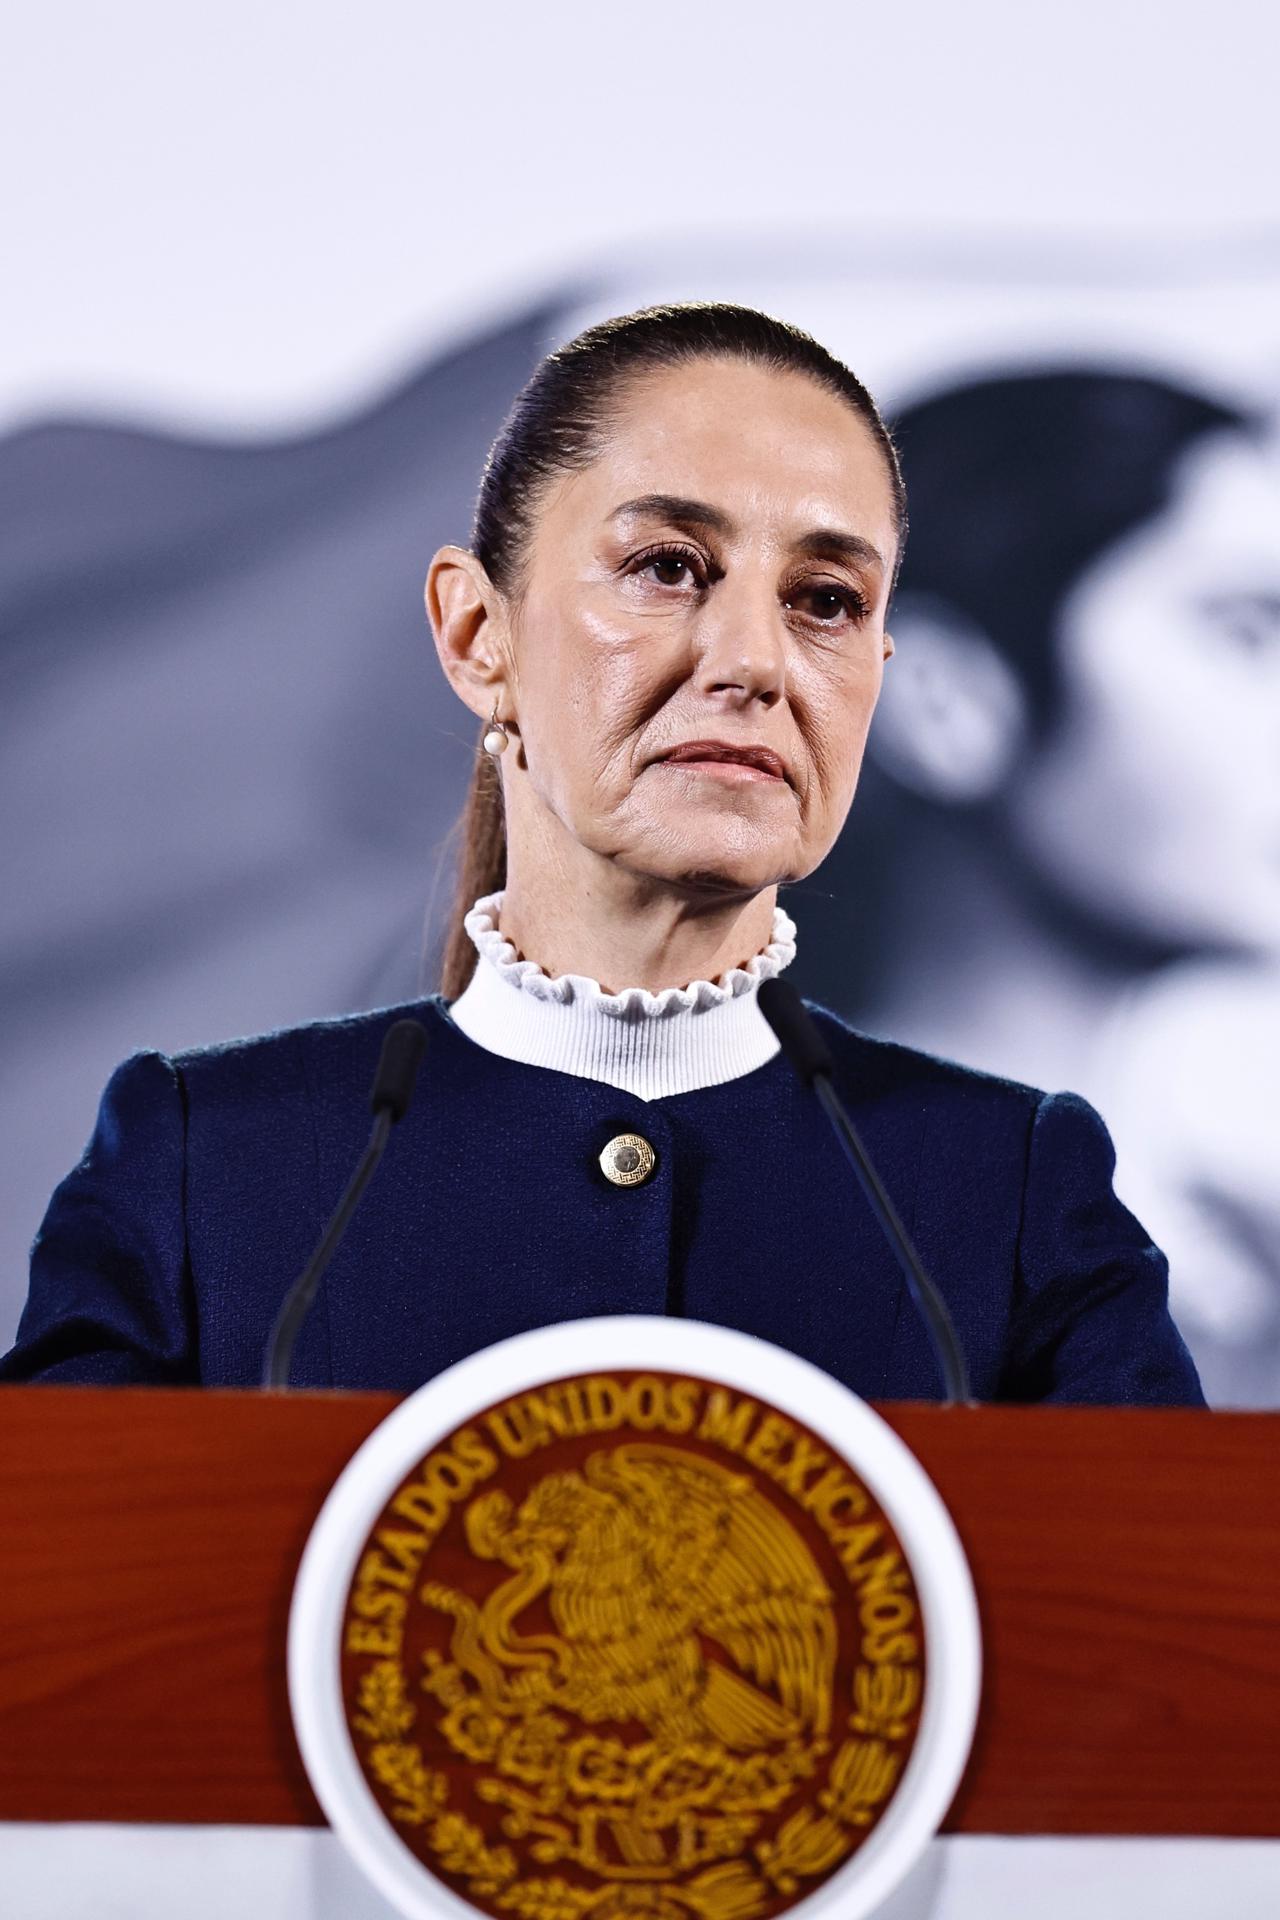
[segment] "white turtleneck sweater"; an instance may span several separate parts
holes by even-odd
[[[639,986],[608,995],[596,980],[573,973],[551,977],[534,961],[521,959],[499,928],[502,892],[479,899],[463,923],[479,954],[472,981],[449,1009],[455,1024],[476,1044],[505,1058],[607,1083],[648,1100],[724,1083],[756,1070],[778,1053],[778,1043],[758,1007],[756,991],[762,981],[776,976],[794,958],[796,928],[782,908],[775,909],[771,942],[743,968],[732,968],[714,982],[703,980],[654,994]]]

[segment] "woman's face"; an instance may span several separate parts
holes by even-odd
[[[1280,474],[1270,455],[1240,434],[1218,434],[1186,456],[1168,512],[1105,554],[1079,581],[1063,610],[1058,636],[1065,708],[1053,736],[1009,794],[1009,828],[1045,874],[1088,909],[1147,938],[1202,944],[1276,945],[1280,940]]]
[[[550,832],[634,873],[700,889],[748,894],[810,873],[832,846],[851,803],[882,675],[885,607],[897,542],[892,495],[882,455],[868,429],[848,405],[806,377],[726,359],[702,359],[634,381],[615,410],[605,450],[589,467],[555,481],[539,508],[522,595],[511,613],[512,688],[504,707],[519,727],[518,764],[504,767],[511,843]]]

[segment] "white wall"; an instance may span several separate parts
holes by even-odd
[[[1276,220],[1275,13],[1260,0],[1079,0],[1053,10],[1016,0],[859,5],[839,0],[782,8],[752,0],[654,0],[640,8],[574,1],[444,8],[425,1],[225,0],[216,8],[174,7],[169,0],[45,0],[8,11],[0,79],[0,261],[0,423],[62,406],[237,426],[304,420],[372,387],[436,336],[596,253],[688,256],[712,236],[802,236],[1022,231],[1039,236],[1168,234],[1187,247]]]

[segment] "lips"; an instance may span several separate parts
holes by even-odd
[[[787,767],[779,755],[767,747],[712,740],[684,742],[658,757],[658,763],[672,765],[703,763],[738,764],[779,780],[790,782]]]

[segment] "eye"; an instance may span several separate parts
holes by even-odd
[[[646,549],[628,562],[627,571],[633,576],[649,575],[656,585],[677,589],[692,585],[700,587],[707,583],[707,564],[704,556],[695,549],[679,545],[667,544]]]
[[[800,612],[817,624],[824,626],[836,626],[845,618],[860,623],[871,611],[867,598],[857,589],[848,585],[819,580],[807,580],[785,589],[783,604],[789,610]]]

